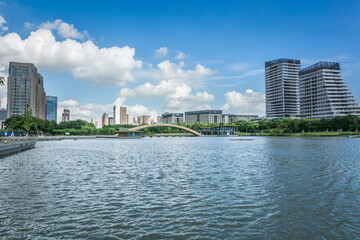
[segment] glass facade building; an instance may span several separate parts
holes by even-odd
[[[57,121],[57,97],[55,96],[46,96],[46,119],[50,121]]]

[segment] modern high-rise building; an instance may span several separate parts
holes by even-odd
[[[102,116],[102,127],[109,125],[109,118],[107,113],[104,113]]]
[[[8,117],[20,115],[24,115],[27,105],[32,112],[32,115],[40,119],[44,119],[45,113],[45,94],[43,86],[43,77],[38,72],[36,67],[32,63],[28,63],[10,62],[9,66],[8,87],[8,95],[7,113]]]
[[[301,117],[304,118],[314,119],[321,118],[329,118],[338,116],[353,115],[360,115],[360,108],[349,88],[341,75],[340,64],[335,62],[319,62],[300,71],[300,95]]]
[[[276,60],[265,62],[265,72],[266,94],[266,116],[272,118],[298,118],[300,114],[299,89],[299,82],[300,60],[290,59],[281,58]]]
[[[151,116],[145,115],[142,116],[143,122],[143,124],[150,124],[151,122]]]
[[[66,109],[64,109],[64,112],[62,114],[62,122],[69,122],[70,120],[70,110]]]
[[[127,118],[126,107],[120,106],[120,117],[119,115],[120,119],[119,117],[120,121],[120,124],[127,124]]]
[[[117,124],[118,124],[117,121],[117,117],[116,116],[117,112],[116,109],[116,105],[114,105],[113,108],[113,117],[114,125]]]
[[[57,97],[55,96],[46,96],[46,119],[50,121],[57,121]]]
[[[0,129],[4,129],[5,125],[5,122],[7,118],[7,109],[0,109]]]
[[[144,124],[150,124],[151,122],[151,117],[147,115],[141,115],[143,116],[134,117],[133,121],[135,122],[133,123],[139,125]]]
[[[185,122],[191,124],[196,123],[194,122],[211,123],[222,123],[222,110],[202,110],[198,111],[195,111],[185,112]]]
[[[108,119],[109,121],[109,125],[114,125],[114,118],[113,117],[109,117]]]
[[[184,114],[182,113],[171,113],[165,112],[165,113],[161,115],[162,123],[167,124],[174,124],[183,123],[184,121]]]
[[[126,117],[126,123],[127,125],[131,125],[132,124],[131,121],[131,115],[127,114]]]

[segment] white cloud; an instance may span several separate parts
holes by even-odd
[[[206,92],[196,92],[195,94],[191,94],[192,88],[184,82],[180,80],[172,79],[170,80],[165,80],[161,81],[158,85],[154,85],[150,83],[146,83],[138,86],[132,89],[128,88],[124,88],[120,91],[119,95],[125,98],[164,98],[163,108],[167,111],[183,111],[195,109],[210,109],[210,103],[214,101],[214,96]]]
[[[32,23],[28,22],[25,22],[24,25],[27,29],[32,30],[36,28],[36,25]]]
[[[57,115],[58,122],[61,122],[63,110],[66,109],[70,110],[70,121],[80,119],[89,121],[92,116],[93,116],[93,112],[92,111],[88,109],[84,109],[84,107],[79,104],[78,101],[70,99],[71,100],[66,100],[58,103],[58,107],[57,111],[58,117]]]
[[[8,28],[6,25],[5,27],[6,21],[3,16],[0,15],[0,29],[3,31],[7,31],[8,29]]]
[[[155,56],[159,58],[165,57],[168,53],[168,51],[167,47],[160,47],[159,49],[155,50]]]
[[[175,80],[171,80],[167,81],[163,80],[158,85],[154,85],[148,82],[142,85],[137,86],[137,87],[132,89],[128,88],[122,88],[119,95],[125,97],[132,97],[143,98],[150,97],[150,98],[154,97],[158,97],[165,96],[169,94],[173,93],[178,85],[178,82]]]
[[[170,62],[169,60],[165,60],[157,65],[159,70],[154,75],[155,78],[168,80],[169,79],[180,79],[184,81],[189,80],[191,80],[200,79],[213,74],[216,72],[212,70],[212,69],[204,67],[203,65],[199,64],[197,64],[195,68],[192,71],[191,69],[185,70],[183,68],[185,65],[183,61],[178,64]]]
[[[135,49],[127,46],[121,48],[116,46],[108,48],[100,48],[91,41],[87,41],[83,43],[71,39],[67,39],[61,42],[56,40],[50,30],[40,29],[33,32],[24,40],[16,33],[10,33],[4,36],[0,36],[0,67],[8,67],[9,61],[31,62],[35,64],[38,68],[53,71],[71,71],[75,78],[82,79],[91,84],[105,86],[122,86],[128,81],[133,81],[133,76],[131,70],[142,67],[142,62],[134,59]]]
[[[73,24],[69,24],[65,22],[64,22],[60,19],[58,19],[52,22],[47,21],[47,22],[41,24],[39,28],[42,29],[53,30],[57,30],[57,34],[65,38],[80,39],[84,39],[84,38],[89,36],[86,30],[81,32],[77,29],[75,28]]]
[[[186,56],[183,52],[179,51],[177,51],[177,56],[176,54],[175,59],[180,60],[187,58],[186,57]]]
[[[113,114],[113,107],[115,104],[118,109],[121,106],[127,106],[127,114],[129,114],[133,117],[143,115],[151,115],[152,119],[156,119],[157,113],[155,110],[151,110],[142,105],[137,104],[128,106],[124,105],[125,98],[119,97],[111,104],[104,105],[100,104],[81,104],[76,100],[71,99],[62,101],[58,103],[58,114],[57,118],[58,122],[61,122],[64,109],[70,110],[70,119],[71,121],[79,119],[85,120],[90,122],[93,117],[101,122],[101,118],[104,113],[108,113],[112,118]]]
[[[255,92],[248,88],[244,94],[234,91],[229,92],[225,93],[226,102],[222,108],[225,111],[230,113],[239,114],[251,114],[264,115],[265,111],[265,94],[259,92]]]

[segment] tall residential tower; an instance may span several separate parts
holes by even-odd
[[[299,82],[300,60],[292,59],[288,59],[282,58],[276,60],[265,62],[265,72],[266,94],[266,116],[273,118],[298,118],[300,114],[299,91]]]
[[[9,66],[8,87],[8,103],[7,107],[8,111],[7,113],[8,117],[14,116],[23,115],[27,106],[31,109],[32,115],[43,120],[45,116],[45,94],[43,86],[43,77],[37,72],[37,68],[31,63],[26,63],[10,62]]]
[[[360,115],[360,108],[349,88],[341,75],[340,64],[335,62],[319,62],[300,71],[300,95],[301,117],[304,118],[314,119],[319,118],[329,118],[338,116],[353,115]]]

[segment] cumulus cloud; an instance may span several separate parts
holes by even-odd
[[[3,16],[0,15],[0,29],[3,31],[7,31],[8,29],[8,28],[6,25],[5,27],[6,21]]]
[[[160,47],[159,49],[155,50],[155,56],[159,58],[165,57],[168,53],[168,51],[167,47]]]
[[[75,28],[73,24],[69,24],[65,22],[64,22],[60,19],[58,19],[52,22],[48,21],[44,23],[41,24],[39,28],[42,29],[52,30],[56,30],[58,35],[59,35],[65,38],[79,39],[83,39],[86,37],[88,37],[88,35],[87,31],[83,31],[81,32],[77,29]]]
[[[186,57],[186,56],[183,52],[179,51],[177,51],[177,56],[176,54],[175,59],[180,60],[187,58]]]
[[[265,109],[265,94],[259,92],[255,92],[251,89],[247,89],[245,93],[241,93],[234,91],[229,92],[225,93],[226,102],[222,108],[225,111],[230,113],[239,114],[251,114],[264,115]]]
[[[159,84],[155,85],[147,82],[132,89],[128,88],[124,88],[120,91],[119,95],[125,98],[157,98],[155,97],[165,98],[163,108],[168,111],[184,111],[192,109],[210,109],[210,103],[214,101],[214,96],[206,92],[198,92],[192,95],[192,88],[184,82],[176,79],[172,79],[170,80],[162,80]]]
[[[32,30],[36,28],[36,25],[34,23],[26,22],[25,21],[24,25],[27,29]]]
[[[216,72],[212,70],[212,69],[204,67],[203,65],[199,64],[197,64],[195,68],[192,70],[193,69],[189,69],[187,70],[183,69],[185,65],[183,61],[177,64],[175,63],[170,62],[169,60],[165,60],[157,65],[157,66],[159,70],[155,74],[155,78],[164,79],[178,79],[186,81],[187,80],[191,80],[200,79],[213,74]]]
[[[133,76],[131,70],[142,67],[142,62],[134,59],[135,49],[126,46],[121,48],[116,46],[108,48],[100,48],[91,41],[87,41],[82,43],[72,39],[67,39],[63,41],[57,41],[50,30],[42,29],[33,32],[24,40],[16,33],[11,33],[0,37],[0,67],[7,68],[9,61],[31,62],[35,64],[38,68],[53,71],[66,71],[70,70],[75,78],[82,79],[89,83],[94,85],[111,86],[123,86],[126,81],[133,81]]]

